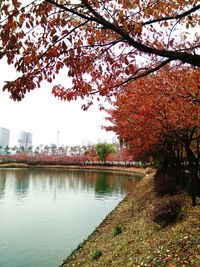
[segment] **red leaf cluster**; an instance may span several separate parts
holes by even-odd
[[[200,107],[197,102],[193,101],[193,98],[198,99],[200,82],[200,78],[199,71],[183,68],[175,69],[165,68],[158,73],[139,80],[129,85],[123,93],[121,93],[113,103],[114,107],[109,113],[109,119],[113,125],[105,128],[115,131],[132,149],[133,153],[136,158],[146,155],[158,153],[159,157],[169,155],[173,156],[172,151],[187,143],[192,146],[192,140],[199,141],[200,131]]]
[[[200,57],[198,53],[199,42],[198,25],[199,21],[198,14],[200,7],[197,0],[183,1],[154,1],[122,0],[112,1],[84,0],[79,3],[72,3],[68,1],[53,0],[33,1],[27,4],[19,0],[6,0],[0,2],[0,59],[6,57],[8,64],[13,64],[19,75],[17,80],[6,82],[3,90],[8,90],[14,100],[21,100],[27,92],[39,86],[44,79],[51,83],[64,66],[72,80],[72,86],[65,85],[65,88],[58,86],[52,90],[56,96],[64,100],[69,100],[91,96],[92,99],[95,94],[108,97],[116,94],[119,90],[123,90],[123,84],[155,72],[170,62],[186,64],[199,67]],[[189,33],[187,29],[193,28]]]

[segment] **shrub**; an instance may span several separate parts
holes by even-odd
[[[160,168],[156,173],[156,174],[154,177],[154,187],[155,191],[158,196],[163,196],[168,194],[172,195],[176,193],[177,189],[176,182],[176,178],[173,172],[172,171]]]
[[[122,228],[119,226],[115,227],[112,229],[112,236],[114,237],[120,234],[121,232],[122,234]]]
[[[102,252],[98,250],[97,250],[95,251],[94,251],[92,255],[92,259],[95,260],[99,259],[102,255]]]
[[[161,199],[157,206],[154,209],[152,218],[154,222],[158,224],[162,227],[165,227],[170,224],[174,223],[180,218],[182,213],[181,210],[181,203],[180,201],[176,199],[172,199],[168,197],[169,198],[165,198]]]

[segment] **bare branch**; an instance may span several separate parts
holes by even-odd
[[[146,69],[148,68],[141,68],[137,70],[134,74],[124,81],[118,84],[111,88],[113,88],[119,87],[125,84],[127,84],[133,81],[146,76],[158,70],[169,63],[170,63],[170,61],[172,60],[168,59],[166,60],[157,66],[152,69],[148,70]],[[137,76],[135,76],[137,73],[141,71],[142,70],[147,70],[147,71]]]

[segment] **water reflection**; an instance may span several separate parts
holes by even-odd
[[[0,173],[0,199],[4,197],[5,192],[6,178],[7,172],[5,171],[1,172]]]
[[[128,179],[123,179],[122,175],[105,172],[89,171],[74,170],[46,169],[0,169],[0,198],[3,198],[5,194],[6,181],[9,176],[8,187],[14,187],[14,192],[18,199],[26,198],[29,190],[30,185],[36,190],[42,191],[42,192],[59,190],[57,191],[71,191],[75,192],[84,191],[89,191],[94,190],[96,198],[98,198],[107,194],[112,194],[113,192],[122,194],[127,193],[130,189],[136,182],[136,181]]]
[[[95,192],[97,196],[107,193],[110,193],[112,190],[112,188],[110,188],[107,182],[106,176],[105,173],[101,173],[96,181],[95,186]]]
[[[29,173],[28,169],[19,169],[12,172],[12,173],[14,177],[15,183],[15,192],[16,196],[20,199],[25,198],[28,192],[30,179],[29,178]]]

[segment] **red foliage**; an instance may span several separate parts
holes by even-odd
[[[85,157],[83,156],[62,156],[42,155],[38,155],[30,156],[24,153],[18,153],[20,154],[12,155],[1,155],[0,158],[1,162],[4,163],[26,163],[32,165],[38,165],[42,164],[42,165],[46,164],[51,165],[53,164],[58,165],[63,165],[78,164],[76,165],[83,164],[85,161]]]
[[[186,69],[171,69],[165,68],[157,74],[152,75],[139,80],[128,86],[125,93],[121,93],[113,103],[115,108],[108,112],[111,118],[107,118],[113,123],[113,126],[107,127],[107,130],[112,130],[116,132],[120,138],[125,140],[132,150],[135,157],[140,157],[147,154],[159,151],[164,153],[168,153],[167,148],[167,144],[174,146],[178,144],[182,145],[190,134],[199,136],[200,106],[190,99],[198,94],[198,87],[200,83],[199,78],[199,72]]]
[[[119,87],[123,90],[123,84],[152,73],[172,61],[199,67],[200,59],[197,48],[199,47],[198,28],[199,17],[198,11],[200,7],[196,0],[184,1],[179,0],[159,1],[118,0],[114,1],[83,0],[75,4],[68,1],[53,0],[33,1],[26,5],[22,0],[5,0],[0,2],[0,19],[1,23],[0,34],[1,41],[0,48],[0,59],[6,57],[8,64],[12,64],[21,76],[13,81],[6,81],[3,89],[9,91],[14,100],[21,100],[27,92],[40,86],[41,82],[45,80],[51,83],[60,70],[65,67],[67,76],[72,78],[72,86],[53,85],[53,94],[61,99],[69,101],[78,97],[83,98],[89,96],[93,97],[97,93],[101,96],[109,96],[118,92]],[[143,60],[144,55],[148,60]],[[87,105],[83,107],[87,109]]]

